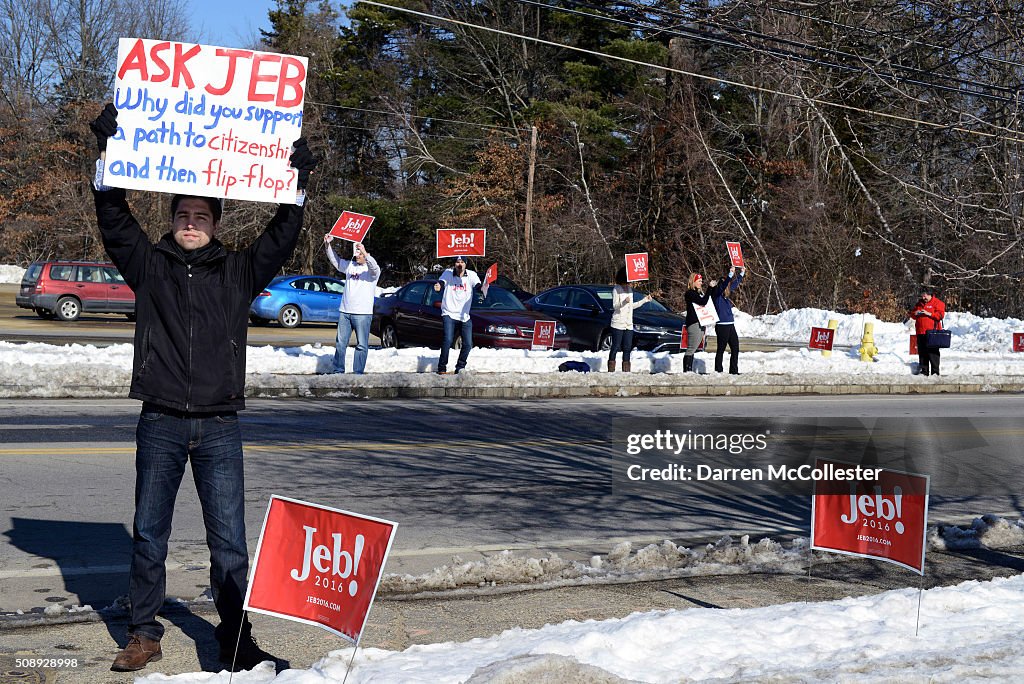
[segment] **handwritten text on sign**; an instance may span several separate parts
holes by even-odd
[[[486,229],[438,229],[436,233],[436,254],[438,258],[461,256],[486,256]]]
[[[245,601],[246,609],[319,626],[357,643],[370,610],[397,525],[391,522],[273,495],[268,508]]]
[[[297,172],[288,165],[292,143],[301,136],[307,60],[301,57],[177,42],[122,38],[119,42],[114,104],[118,111],[118,132],[108,143],[104,181],[108,186],[292,204],[295,200]]]
[[[740,242],[728,242],[727,240],[726,244],[732,267],[742,268],[744,265]]]
[[[556,325],[556,321],[536,321],[533,334],[531,350],[546,350],[554,347]]]
[[[625,255],[627,275],[627,281],[631,282],[649,279],[649,262],[647,253],[633,253]]]
[[[816,480],[812,506],[812,548],[888,561],[923,574],[924,566],[929,484],[929,477],[880,468],[877,480],[869,482],[831,479]],[[831,464],[840,469],[848,467],[852,464],[816,459],[816,469],[824,471],[825,464]]]
[[[833,344],[834,335],[835,331],[831,329],[827,328],[812,327],[808,348],[831,351]]]
[[[344,211],[329,232],[329,235],[354,242],[362,242],[364,239],[375,217],[356,213],[354,212]]]

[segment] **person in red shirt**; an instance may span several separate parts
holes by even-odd
[[[930,330],[942,328],[942,323],[945,313],[945,304],[936,296],[931,288],[923,288],[918,301],[914,308],[910,311],[910,317],[915,320],[919,361],[919,367],[918,374],[928,376],[932,374],[939,375],[940,349],[936,347],[929,347],[926,343],[926,333]]]

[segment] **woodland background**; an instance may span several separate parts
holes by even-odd
[[[462,24],[358,2],[349,7],[298,0],[281,0],[250,47],[305,56],[310,60],[304,133],[323,160],[313,180],[303,239],[286,271],[330,273],[321,238],[344,208],[377,216],[366,246],[386,268],[382,284],[398,284],[434,268],[434,231],[441,227],[487,227],[489,256],[472,265],[480,271],[496,260],[501,272],[533,291],[564,282],[608,282],[628,251],[650,251],[653,288],[678,309],[689,273],[723,274],[728,265],[724,241],[742,241],[749,270],[737,303],[752,314],[808,305],[899,320],[922,284],[934,286],[950,307],[986,315],[1021,315],[1022,248],[1024,27],[1018,2],[790,0],[662,3],[590,0],[385,0],[391,4]],[[190,32],[183,0],[0,0],[0,263],[25,264],[43,258],[103,258],[88,184],[97,151],[87,124],[111,98],[117,39],[123,36],[206,42]],[[220,238],[230,246],[244,245],[262,230],[273,206],[228,201]],[[154,238],[167,230],[168,195],[131,193],[133,209]]]

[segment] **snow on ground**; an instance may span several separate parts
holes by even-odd
[[[9,265],[0,265],[0,284],[20,284],[26,269],[17,266]]]
[[[875,321],[874,341],[879,350],[874,362],[861,362],[857,349],[862,325],[862,316],[841,316],[817,309],[801,309],[755,318],[740,316],[741,348],[745,339],[775,340],[795,344],[807,343],[811,326],[825,326],[830,317],[839,320],[838,343],[854,345],[825,358],[820,351],[805,348],[740,352],[740,376],[682,376],[682,355],[633,351],[633,375],[616,374],[616,383],[642,385],[651,383],[650,373],[680,375],[678,381],[724,383],[787,384],[800,375],[814,376],[815,384],[906,383],[918,357],[909,353],[910,326]],[[123,387],[129,383],[133,349],[129,343],[107,346],[0,343],[0,394],[11,396],[31,388],[32,396],[56,396],[62,387]],[[942,351],[942,375],[977,380],[1024,375],[1024,354],[1011,352],[1012,333],[1024,331],[1024,320],[983,318],[964,313],[948,314],[948,325],[954,332],[952,349]],[[583,360],[594,370],[602,370],[606,354],[594,352],[498,350],[481,348],[473,349],[466,375],[445,380],[478,386],[515,384],[516,380],[495,374],[522,373],[518,381],[534,384],[569,386],[598,382],[579,373],[556,373],[558,366],[566,360]],[[436,368],[438,351],[425,348],[404,349],[371,349],[366,369],[372,377],[361,379],[351,375],[334,379],[341,385],[367,383],[401,386],[437,383],[438,379],[428,375]],[[248,347],[247,374],[314,375],[330,371],[334,345],[326,344],[295,347]],[[714,354],[703,352],[695,358],[698,371],[710,371]],[[935,380],[926,378],[914,379],[923,383]]]
[[[1017,633],[1024,604],[1024,575],[926,590],[902,589],[870,596],[815,603],[795,603],[750,609],[699,608],[638,613],[619,619],[564,623],[533,630],[513,629],[488,638],[414,646],[400,652],[359,648],[348,681],[356,684],[368,682],[440,684],[450,682],[521,684],[568,682],[747,682],[751,681],[938,682],[1018,681],[1024,666],[1024,644]],[[343,682],[353,649],[334,650],[307,670],[287,670],[275,677],[271,664],[232,677],[236,683],[326,684]],[[154,674],[136,680],[137,684],[229,682],[229,672],[168,675]]]

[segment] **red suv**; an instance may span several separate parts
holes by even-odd
[[[19,307],[32,309],[42,318],[57,318],[64,321],[75,321],[83,312],[100,313],[124,313],[130,321],[135,319],[135,295],[114,266],[108,263],[73,261],[32,262],[24,274],[16,301]]]

